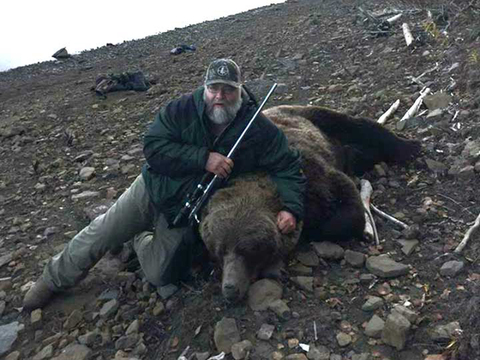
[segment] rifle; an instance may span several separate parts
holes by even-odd
[[[211,195],[216,187],[224,180],[216,175],[211,178],[212,174],[210,173],[206,173],[191,195],[187,195],[187,200],[182,208],[171,225],[176,228],[188,214],[188,223],[191,225],[196,223],[200,223],[198,216],[199,211],[201,210],[206,201]],[[232,147],[227,156],[227,158],[232,158],[236,150],[256,118],[261,111],[271,95],[277,87],[277,83],[274,83],[265,98],[256,111],[235,143]]]

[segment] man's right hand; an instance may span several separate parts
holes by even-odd
[[[209,155],[205,169],[209,172],[213,173],[221,178],[226,178],[231,172],[233,168],[234,164],[232,160],[219,153],[211,152]]]

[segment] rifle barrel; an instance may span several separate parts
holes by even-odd
[[[255,113],[243,131],[231,149],[226,157],[230,158],[232,157],[236,149],[251,126],[258,115],[262,110],[269,98],[275,90],[278,84],[274,83],[270,90],[260,105],[257,109]]]

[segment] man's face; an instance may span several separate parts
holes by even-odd
[[[206,112],[211,121],[217,124],[225,124],[233,120],[241,106],[242,101],[240,88],[238,88],[225,84],[218,83],[206,86],[204,93],[204,100],[206,104]]]

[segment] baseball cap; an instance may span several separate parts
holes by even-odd
[[[230,59],[217,59],[210,63],[206,73],[205,80],[205,84],[206,86],[218,83],[222,83],[236,87],[240,87],[242,82],[240,68],[234,61]]]

